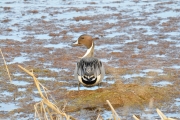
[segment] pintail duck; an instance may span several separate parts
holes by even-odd
[[[75,79],[79,81],[78,88],[78,90],[81,83],[83,86],[90,87],[97,85],[99,85],[103,78],[104,78],[105,72],[102,62],[95,57],[94,56],[94,39],[89,35],[82,35],[78,38],[77,42],[74,43],[73,46],[78,46],[83,45],[87,47],[87,50],[85,54],[76,65],[74,76],[75,76]]]

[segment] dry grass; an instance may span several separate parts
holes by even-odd
[[[161,119],[162,120],[177,120],[175,119],[166,117],[158,108],[156,110]],[[134,115],[133,114],[133,118],[136,120],[140,120],[140,118],[138,116]]]
[[[56,37],[56,36],[60,36],[62,34],[58,33],[49,33],[49,36]]]
[[[10,28],[8,28],[4,31],[9,31],[9,32],[13,30]]]
[[[113,107],[109,101],[110,100],[106,100],[106,101],[110,107],[113,114],[113,119],[116,120],[120,120],[119,116],[118,115]]]
[[[30,13],[37,14],[38,12],[38,10],[29,10],[28,12]]]
[[[95,2],[88,2],[85,4],[98,4]]]
[[[10,7],[4,7],[5,12],[6,11],[8,11],[12,8]]]
[[[1,21],[3,23],[7,23],[11,21],[12,20],[7,18]]]
[[[0,50],[4,63],[5,66],[8,74],[9,80],[12,81],[11,78],[9,70],[7,65],[3,54],[1,48]]]
[[[166,117],[158,108],[156,110],[158,114],[161,118],[161,120],[177,120],[175,119]]]
[[[74,118],[68,115],[57,107],[54,103],[50,102],[50,100],[49,100],[47,92],[45,91],[49,90],[43,86],[37,79],[34,75],[33,72],[30,72],[26,69],[19,65],[18,67],[25,71],[27,73],[32,77],[33,77],[35,84],[42,99],[41,102],[37,103],[34,105],[35,113],[35,118],[40,119],[50,120],[54,120],[54,118],[59,119],[59,120],[62,119],[71,120],[69,119],[74,119]]]

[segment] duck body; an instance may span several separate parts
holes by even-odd
[[[100,83],[102,80],[104,76],[104,70],[103,70],[104,68],[101,62],[97,58],[93,57],[88,57],[90,58],[83,58],[78,62],[76,66],[75,73],[75,75],[76,73],[75,78],[80,81],[79,82],[85,86],[89,87],[94,86]]]
[[[85,54],[76,65],[75,71],[74,73],[75,79],[79,81],[79,84],[82,84],[83,86],[90,87],[97,85],[99,85],[103,78],[104,78],[105,72],[104,67],[102,63],[98,58],[94,57],[94,45],[92,37],[88,35],[81,35],[76,43],[73,44],[76,45],[85,45],[88,49]]]

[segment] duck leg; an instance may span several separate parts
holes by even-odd
[[[100,82],[98,85],[98,88],[100,88],[101,84]]]
[[[78,92],[80,89],[80,82],[78,82]]]

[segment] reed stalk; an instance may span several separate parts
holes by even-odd
[[[7,65],[3,54],[1,48],[0,50],[1,54],[6,68],[10,81],[11,82],[12,81],[9,70]]]
[[[120,120],[119,116],[118,115],[109,101],[110,100],[106,100],[106,101],[110,107],[113,114],[113,116],[114,120]]]
[[[162,120],[177,120],[175,119],[166,117],[158,108],[156,110],[159,115],[161,119]]]
[[[56,119],[60,117],[58,116],[62,116],[62,118],[65,118],[67,120],[75,120],[74,118],[68,115],[64,112],[60,110],[59,109],[56,105],[49,101],[48,96],[46,92],[47,88],[46,88],[41,84],[40,83],[34,75],[33,72],[31,72],[19,65],[17,66],[20,68],[31,76],[33,77],[35,84],[42,99],[40,103],[35,104],[34,109],[35,107],[35,118],[37,115],[40,120],[42,118],[39,116],[43,116],[43,119],[47,120],[51,119],[49,120],[53,120],[53,115],[55,115]],[[43,94],[41,90],[42,87],[45,94],[45,97]],[[40,111],[37,109],[40,108]],[[59,118],[58,120],[60,120]],[[55,114],[52,114],[53,113]]]

